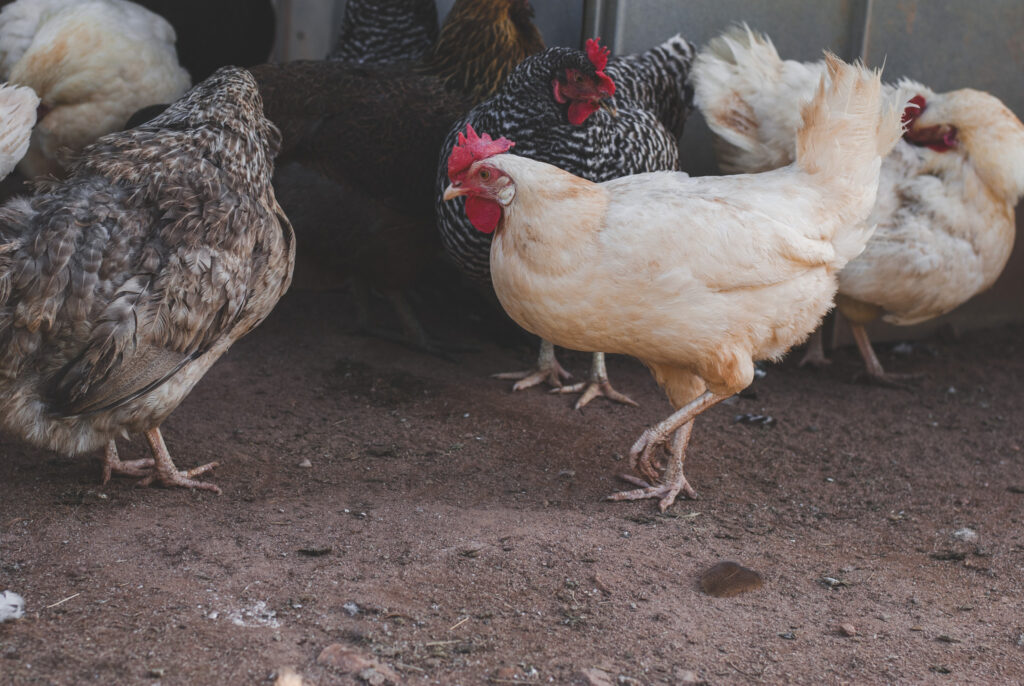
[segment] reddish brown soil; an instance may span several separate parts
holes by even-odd
[[[476,320],[440,327],[441,335],[481,345],[458,365],[347,332],[352,308],[345,294],[293,294],[258,331],[236,345],[164,426],[167,442],[180,467],[221,460],[211,478],[225,494],[134,488],[128,479],[98,487],[99,460],[63,458],[1,439],[0,585],[26,596],[27,616],[0,626],[0,684],[269,684],[274,671],[291,664],[309,684],[351,684],[357,678],[316,662],[323,647],[337,643],[376,657],[411,684],[572,683],[595,667],[619,684],[679,683],[690,669],[709,683],[1024,683],[1024,328],[972,333],[955,342],[926,341],[902,357],[883,346],[881,360],[894,371],[925,374],[910,392],[855,385],[856,352],[840,349],[832,366],[819,372],[776,365],[755,387],[757,397],[714,408],[697,422],[686,472],[701,496],[658,515],[654,502],[608,503],[624,453],[642,429],[668,414],[668,403],[640,364],[618,356],[609,361],[612,382],[643,405],[636,409],[596,401],[582,413],[571,411],[571,399],[533,391],[514,394],[487,374],[524,366],[532,354],[526,346],[502,347],[473,333]],[[700,573],[721,560],[736,560],[762,573],[764,588],[732,598],[711,598],[699,588]],[[743,413],[770,413],[774,427],[733,423]],[[146,454],[137,436],[121,448],[125,459]],[[586,371],[585,355],[563,355],[577,375]],[[960,542],[952,533],[966,526],[978,539]]]

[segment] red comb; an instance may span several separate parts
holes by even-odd
[[[926,100],[922,95],[918,94],[911,98],[901,117],[901,124],[905,125],[917,118],[923,113],[926,107]]]
[[[467,124],[467,134],[459,133],[457,143],[453,148],[448,160],[448,174],[450,179],[454,181],[456,176],[465,171],[476,161],[506,152],[514,146],[513,142],[503,137],[493,141],[487,133],[479,137],[471,126]]]
[[[586,48],[587,56],[594,66],[596,71],[600,72],[604,70],[607,64],[611,49],[606,46],[599,46],[600,37],[596,38],[588,39],[586,43]]]

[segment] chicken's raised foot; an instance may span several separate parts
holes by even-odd
[[[821,327],[812,334],[807,343],[805,352],[798,364],[799,367],[809,366],[815,368],[820,368],[831,364],[833,362],[827,358],[824,351],[823,338]]]
[[[513,391],[520,391],[544,383],[557,388],[562,388],[563,380],[571,378],[571,374],[560,365],[555,357],[553,344],[547,341],[542,341],[536,369],[531,370],[493,374],[491,378],[518,380],[513,386]]]
[[[619,475],[625,480],[640,487],[633,490],[614,493],[608,496],[606,500],[617,501],[635,500],[651,498],[659,498],[659,511],[664,512],[674,503],[679,493],[683,493],[687,498],[696,499],[697,495],[686,479],[683,470],[683,460],[686,446],[689,436],[689,431],[684,429],[692,428],[692,421],[678,431],[673,441],[672,454],[665,472],[662,476],[659,483],[653,485],[641,479],[627,475]]]
[[[155,464],[154,459],[150,458],[122,461],[119,458],[115,443],[112,439],[105,448],[101,485],[107,484],[113,474],[135,477],[145,477],[150,475]]]
[[[155,469],[136,485],[142,487],[151,485],[154,481],[165,487],[182,487],[208,490],[220,495],[222,490],[213,484],[196,480],[192,478],[209,471],[218,466],[219,462],[213,462],[188,470],[182,471],[177,469],[172,460],[162,438],[158,427],[147,431],[145,435],[153,453],[155,462]]]
[[[636,407],[640,405],[624,394],[620,393],[613,388],[608,380],[604,360],[604,353],[599,352],[594,353],[591,373],[589,381],[553,389],[550,393],[583,393],[576,403],[574,409],[579,410],[586,406],[590,401],[597,397],[605,397],[615,402]]]

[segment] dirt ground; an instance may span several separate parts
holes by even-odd
[[[349,332],[352,302],[342,293],[291,293],[262,327],[235,346],[164,425],[167,442],[180,467],[220,460],[211,478],[225,494],[135,488],[127,478],[100,488],[98,458],[63,458],[0,438],[0,586],[25,596],[26,617],[0,625],[0,684],[273,684],[278,670],[291,665],[308,684],[479,684],[852,683],[996,684],[1024,682],[1024,328],[1006,328],[880,350],[890,370],[924,374],[909,393],[853,384],[860,366],[855,350],[838,350],[832,367],[819,371],[798,369],[792,360],[771,368],[749,397],[715,407],[697,422],[686,470],[701,499],[680,501],[662,516],[653,501],[607,503],[629,446],[645,427],[667,415],[669,405],[641,364],[619,356],[608,359],[612,382],[641,403],[639,410],[597,400],[582,413],[571,410],[571,399],[534,390],[517,394],[487,374],[524,367],[533,351],[519,340],[479,336],[477,319],[431,323],[441,336],[478,345],[457,364]],[[731,598],[710,597],[700,588],[700,574],[721,560],[737,561],[761,572],[764,588]],[[143,457],[145,443],[137,436],[122,446],[122,458]],[[363,657],[345,662],[318,656],[331,645]],[[741,414],[768,414],[776,420],[770,427],[733,421]],[[588,357],[565,353],[563,360],[578,376],[586,372]]]

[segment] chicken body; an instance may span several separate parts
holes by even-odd
[[[552,164],[573,174],[597,182],[650,171],[679,169],[678,139],[691,108],[692,92],[686,81],[694,47],[679,35],[644,53],[610,60],[604,70],[615,84],[614,98],[609,102],[616,112],[596,111],[579,124],[570,123],[566,104],[558,101],[551,85],[569,69],[589,77],[595,70],[581,51],[554,47],[523,61],[494,96],[478,105],[453,126],[443,146],[436,187],[438,223],[442,242],[447,252],[460,269],[479,283],[489,283],[491,235],[475,230],[465,215],[462,203],[445,203],[441,196],[447,181],[448,153],[467,124],[482,132],[514,138],[518,155]],[[558,388],[567,375],[558,364],[549,342],[544,341],[536,371],[498,376],[520,379],[514,388],[520,390],[544,381]],[[589,381],[562,390],[583,393],[576,405],[578,409],[600,394],[621,402],[633,402],[609,386],[602,353],[595,354]]]
[[[327,59],[365,65],[384,65],[419,60],[430,51],[438,37],[437,7],[434,0],[347,0],[339,33]]]
[[[645,362],[678,412],[642,436],[631,452],[631,460],[651,482],[614,499],[657,497],[664,511],[679,492],[694,495],[682,472],[683,455],[696,414],[750,384],[756,359],[775,359],[808,335],[832,304],[838,270],[861,251],[873,228],[863,223],[875,201],[881,156],[887,153],[901,132],[896,111],[882,112],[879,77],[831,58],[832,86],[820,91],[805,112],[797,164],[759,175],[691,178],[680,172],[645,173],[595,184],[543,163],[509,154],[478,159],[463,175],[455,175],[445,196],[468,195],[499,206],[502,216],[491,247],[491,276],[498,297],[509,314],[525,328],[566,347],[630,354]],[[651,485],[659,475],[654,466],[655,450],[674,436],[672,450],[660,484]]]
[[[31,88],[1,84],[0,89],[0,180],[9,175],[28,150],[32,129],[35,123],[39,99]]]
[[[147,105],[175,100],[189,87],[189,75],[177,62],[174,30],[163,18],[127,0],[19,0],[0,10],[0,79],[33,88],[41,100],[39,119],[27,154],[19,168],[28,177],[63,174],[70,157],[102,135],[121,129],[132,113]]]
[[[905,80],[886,88],[897,99],[914,103],[906,110],[907,132],[883,161],[877,201],[867,221],[878,226],[863,254],[849,263],[839,276],[838,309],[849,321],[871,378],[883,383],[891,382],[871,348],[863,326],[879,316],[896,325],[916,324],[948,312],[995,283],[1009,258],[1015,238],[1014,207],[1024,192],[1024,126],[996,97],[970,88],[938,94],[917,82]],[[722,169],[735,172],[761,171],[790,163],[794,156],[799,106],[811,97],[816,80],[824,73],[824,64],[782,61],[768,39],[740,26],[711,42],[695,63],[693,75],[698,104],[717,138],[716,148]],[[806,361],[818,363],[825,359],[817,338]]]
[[[130,131],[105,136],[82,153],[65,181],[40,182],[34,196],[14,199],[0,209],[0,420],[4,430],[39,446],[70,454],[106,448],[105,477],[113,470],[147,477],[145,481],[218,490],[216,486],[190,478],[210,467],[183,473],[176,471],[160,436],[159,426],[233,342],[253,329],[267,316],[290,282],[294,253],[293,233],[274,197],[270,179],[280,139],[279,131],[263,116],[259,94],[248,72],[226,67],[190,91],[158,117]],[[113,439],[131,432],[145,432],[154,454],[155,470],[146,474],[143,460],[127,467],[118,460]]]

